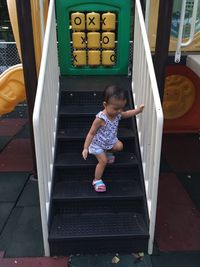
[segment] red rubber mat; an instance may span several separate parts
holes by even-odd
[[[32,160],[31,149],[30,140],[28,139],[13,139],[1,153],[0,156],[0,171],[11,171],[9,172],[16,171],[31,171],[32,169]]]
[[[159,187],[158,199],[157,216],[155,238],[157,242],[158,246],[161,251],[191,251],[200,250],[200,213],[195,207],[192,201],[175,174],[171,173],[161,174],[160,178]]]
[[[172,171],[179,172],[185,172],[189,173],[194,172],[199,172],[200,170],[200,142],[199,135],[197,134],[165,134],[163,137],[163,145],[162,147],[166,160]]]
[[[68,267],[68,258],[64,257],[59,257],[55,258],[51,257],[37,257],[13,258],[6,258],[0,257],[0,266],[5,267],[11,267],[15,266],[20,267],[34,267],[38,266],[43,267]],[[2,255],[3,257],[3,253],[1,253]]]
[[[18,133],[21,128],[27,123],[27,119],[2,119],[0,122],[0,136],[13,136]]]

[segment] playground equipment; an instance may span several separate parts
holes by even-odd
[[[42,30],[45,26],[47,16],[48,8],[48,2],[47,0],[43,1],[43,6],[40,6],[40,1],[38,0],[37,1],[31,0],[31,8],[32,18],[33,34],[34,40],[35,56],[36,64],[37,74],[39,74],[40,63],[42,50],[43,34]],[[7,4],[11,23],[13,32],[17,47],[20,58],[21,60],[21,52],[19,35],[18,24],[16,8],[16,2],[11,0],[7,0]],[[40,19],[41,17],[41,9],[43,9],[43,16],[44,20]]]
[[[89,1],[84,2],[79,0],[74,1],[56,1],[58,31],[59,61],[62,75],[99,75],[122,74],[127,74],[128,66],[130,27],[130,1],[120,1],[114,0],[108,4],[105,0],[101,3]]]
[[[151,48],[151,52],[155,50],[156,37],[156,33],[158,17],[159,0],[152,0],[150,1],[149,12],[149,25],[148,29],[149,43]],[[169,51],[171,52],[175,52],[176,50],[177,43],[179,31],[180,20],[182,4],[182,1],[179,1],[175,0],[174,3],[172,17],[171,35],[170,42]],[[182,48],[182,51],[188,52],[191,51],[200,51],[200,19],[199,21],[200,13],[200,4],[198,4],[197,13],[197,18],[195,24],[194,32],[194,36],[193,40],[189,45]],[[194,1],[187,1],[186,5],[186,9],[184,21],[183,26],[183,42],[187,42],[189,37],[190,37],[190,32],[191,26]]]
[[[2,115],[13,110],[18,103],[26,99],[22,65],[16,65],[6,70],[0,77],[0,115]],[[32,19],[34,39],[35,55],[37,74],[39,74],[40,64],[42,49],[42,37],[41,26],[42,22],[39,18],[41,17],[41,11],[40,13],[41,8],[39,4],[39,0],[37,1],[31,0]],[[21,52],[19,34],[17,17],[16,6],[16,2],[12,0],[7,0],[7,2],[11,23],[20,59],[21,59]],[[47,0],[43,2],[43,11],[44,25],[47,17],[48,4]]]
[[[130,26],[122,16],[124,12],[128,18],[130,13],[132,1],[114,0],[58,1],[51,0],[50,4],[40,73],[33,116],[34,135],[37,159],[39,190],[45,254],[62,255],[81,252],[108,251],[122,250],[141,251],[148,251],[152,253],[155,223],[158,177],[163,118],[150,51],[146,34],[142,11],[139,0],[135,0],[134,49],[133,77],[129,76],[128,57],[126,57],[126,65],[122,64],[125,56],[129,54],[129,39],[126,35],[130,31]],[[90,192],[90,178],[93,174],[94,158],[84,161],[81,157],[80,148],[91,121],[94,117],[102,103],[102,89],[107,85],[112,83],[125,87],[130,94],[129,102],[132,106],[132,94],[135,106],[140,105],[144,101],[146,113],[137,120],[138,126],[136,130],[136,120],[132,120],[126,130],[135,128],[130,134],[131,142],[125,141],[127,149],[124,155],[119,155],[118,160],[119,165],[115,164],[109,176],[111,183],[109,187],[113,190],[115,181],[114,171],[117,177],[130,180],[130,184],[136,183],[143,193],[139,198],[132,195],[127,200],[128,192],[121,191],[124,185],[120,185],[120,192],[119,201],[116,205],[118,193],[111,200],[109,191],[107,196],[92,196]],[[104,39],[104,45],[101,36],[99,45],[95,39],[99,39],[99,30],[89,31],[86,22],[85,30],[75,29],[72,23],[74,21],[82,28],[81,21],[88,17],[97,27],[97,18],[100,17],[100,37],[102,34],[115,33]],[[116,59],[113,65],[104,65],[102,52],[113,51],[113,48],[105,49],[105,40],[111,40],[112,35],[117,50]],[[108,32],[102,29],[102,21],[105,15],[112,15],[114,26]],[[86,188],[81,193],[73,194],[83,180],[87,180]],[[59,207],[53,195],[63,188],[67,195],[59,197]],[[77,55],[75,60],[72,55],[78,51],[83,55],[81,64]],[[140,158],[139,140],[136,138],[138,129],[143,153]],[[90,65],[89,52],[96,55],[96,59]],[[84,40],[87,35],[87,44],[81,42],[81,36]],[[133,216],[134,209],[141,215]],[[134,158],[139,159],[138,164],[134,165]],[[145,178],[142,177],[142,165],[144,168]],[[126,230],[126,225],[130,225],[131,229]],[[104,197],[109,197],[109,202],[105,201]],[[128,50],[123,51],[124,43]],[[57,59],[57,40],[59,56]],[[69,216],[73,220],[66,221]],[[132,156],[133,150],[137,156]],[[129,224],[129,214],[132,214]],[[149,209],[149,220],[148,218],[147,209]],[[57,13],[55,22],[55,9]],[[138,218],[136,223],[133,218]],[[111,48],[114,42],[110,42]],[[59,59],[59,70],[57,63]],[[81,127],[82,131],[77,130]],[[73,64],[79,62],[79,65]],[[133,177],[136,177],[135,183]],[[122,213],[126,210],[126,214]]]
[[[186,56],[187,67],[183,65],[179,65],[169,66],[167,70],[167,76],[166,78],[163,105],[165,121],[164,126],[164,132],[199,132],[200,127],[198,118],[199,114],[198,108],[200,101],[199,97],[200,61],[198,53],[200,49],[200,1],[196,0],[192,1],[175,1],[173,7],[171,30],[171,35],[169,48],[169,52],[174,52],[175,56],[174,59],[175,63],[180,63],[181,51],[184,51],[184,55]],[[149,1],[149,25],[148,29],[150,46],[152,53],[155,49],[156,33],[158,14],[159,1],[154,0]],[[191,52],[197,54],[190,55]]]
[[[24,86],[24,84],[23,69],[21,64],[19,64],[12,67],[7,70],[1,75],[0,76],[0,114],[2,115],[12,111],[16,105],[20,102],[24,101],[26,98]]]
[[[200,112],[199,106],[200,100],[200,77],[194,73],[191,69],[186,66],[182,65],[172,65],[167,68],[167,74],[165,86],[165,90],[163,104],[164,115],[165,119],[164,126],[164,132],[199,132],[200,126],[200,120],[199,122]]]

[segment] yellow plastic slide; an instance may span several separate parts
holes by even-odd
[[[21,64],[8,68],[4,73],[0,75],[0,115],[10,112],[14,109],[17,104],[25,100],[26,96],[25,93],[25,89],[23,73],[23,69]],[[39,5],[39,1],[31,0],[32,17],[33,31],[34,38],[35,56],[36,62],[37,74],[39,74],[39,71],[42,47],[41,40],[40,20],[39,18],[40,14]],[[11,0],[7,0],[7,4],[11,23],[20,59],[21,59],[21,52],[19,34],[17,17],[16,6],[16,1]],[[45,0],[43,4],[44,4],[44,11],[43,9],[44,16],[44,20],[46,21],[48,10],[48,0]]]
[[[31,13],[32,17],[33,35],[34,43],[35,57],[37,74],[39,75],[40,61],[41,61],[42,47],[41,27],[40,22],[40,9],[39,0],[32,0],[30,1],[31,5]],[[21,51],[19,33],[17,16],[16,5],[16,1],[11,0],[7,0],[7,4],[11,23],[13,32],[17,47],[20,59],[21,59]],[[43,0],[43,11],[44,23],[46,23],[48,11],[48,0]]]
[[[22,64],[19,64],[12,67],[11,67],[5,71],[0,75],[0,115],[2,115],[12,111],[19,102],[24,101],[26,97],[25,94],[25,90],[23,72]],[[17,19],[16,6],[15,1],[12,1],[8,0],[7,2],[11,23],[13,25],[18,25]],[[21,52],[19,38],[19,34],[18,27],[16,26],[13,29],[13,31],[19,55],[20,59],[21,57]]]
[[[24,82],[23,69],[21,64],[19,64],[12,67],[11,67],[5,71],[0,76],[0,115],[2,115],[12,111],[15,107],[17,103],[24,101],[26,97],[24,86]]]

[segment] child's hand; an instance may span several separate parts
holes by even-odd
[[[141,104],[139,107],[139,112],[141,113],[142,112],[144,108],[144,104]]]
[[[82,152],[82,157],[83,155],[84,160],[86,160],[88,155],[88,149],[86,148],[84,148]]]

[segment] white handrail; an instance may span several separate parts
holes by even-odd
[[[33,124],[35,144],[38,178],[39,192],[42,226],[45,257],[50,255],[48,240],[48,224],[49,206],[51,189],[52,179],[52,175],[54,156],[55,138],[56,134],[58,105],[59,87],[59,74],[57,50],[57,43],[56,26],[55,13],[54,0],[50,0],[45,34],[44,39],[43,51],[42,56],[37,91],[33,115]]]
[[[155,74],[150,50],[143,16],[140,1],[136,0],[135,11],[134,41],[133,66],[133,80],[132,87],[135,106],[137,106],[144,102],[145,108],[142,114],[137,116],[137,123],[143,168],[144,178],[148,207],[150,222],[149,234],[150,234],[148,251],[151,255],[153,248],[156,215],[157,197],[158,190],[159,172],[160,163],[161,147],[163,120],[163,113],[159,96]]]
[[[43,45],[44,37],[45,28],[44,17],[44,5],[43,0],[40,0],[39,2],[40,16],[40,21],[41,31],[42,43]]]
[[[146,0],[145,15],[145,22],[146,30],[148,33],[149,27],[149,20],[150,6],[150,0]]]
[[[190,34],[188,41],[184,43],[183,41],[182,43],[183,34],[183,30],[185,15],[186,4],[187,0],[183,0],[182,3],[181,13],[180,20],[178,37],[176,50],[175,57],[175,62],[178,63],[180,62],[181,54],[181,47],[185,47],[191,44],[193,40],[195,32],[195,25],[197,14],[198,4],[198,0],[194,0],[194,3],[192,17],[191,25]]]

